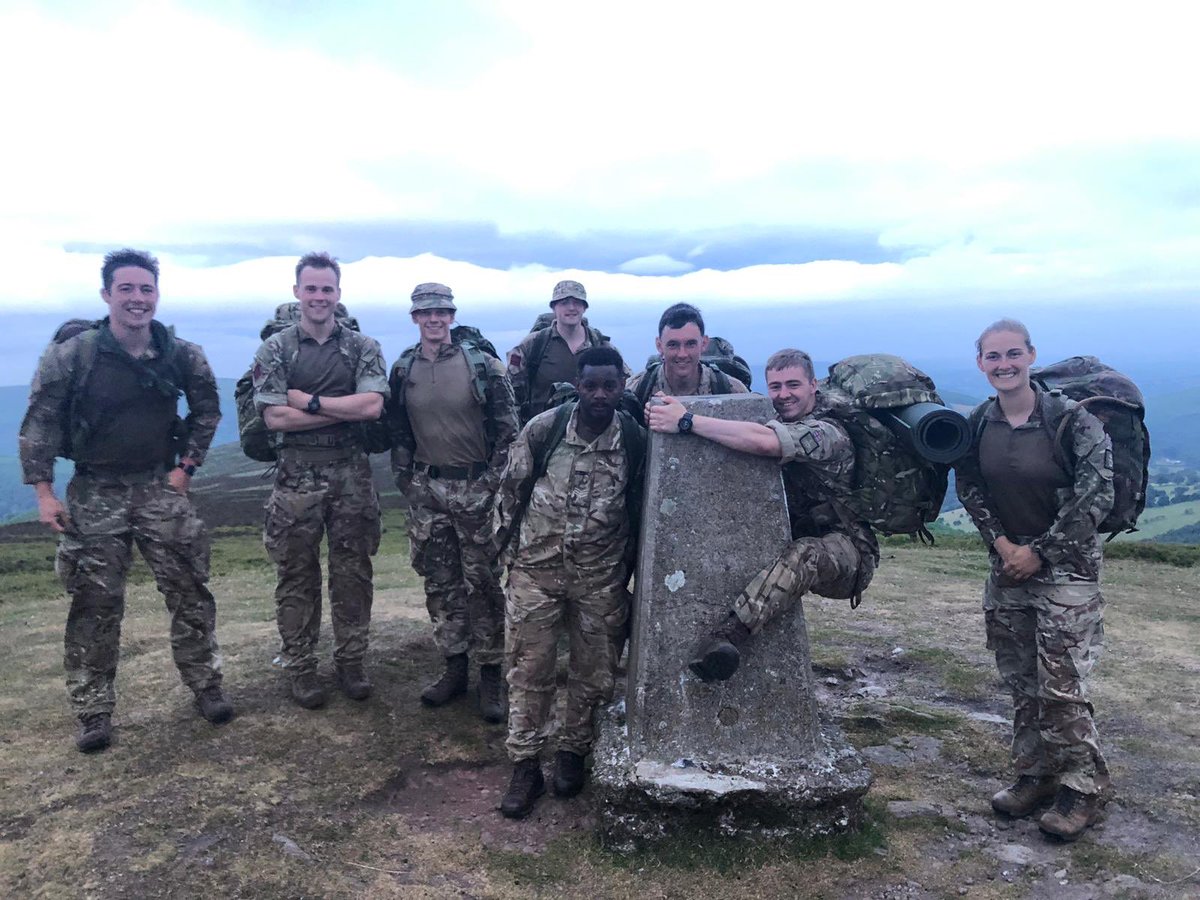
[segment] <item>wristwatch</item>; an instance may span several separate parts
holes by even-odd
[[[195,464],[188,462],[181,461],[177,464],[177,468],[181,469],[188,477],[193,477],[197,469]]]
[[[313,394],[306,407],[306,411],[311,414],[315,414],[319,412],[321,404],[319,395]]]
[[[692,432],[693,428],[693,414],[690,412],[685,412],[678,421],[678,432],[682,434],[688,434]]]

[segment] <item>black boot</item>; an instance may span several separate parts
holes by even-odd
[[[731,612],[726,619],[698,644],[688,665],[693,674],[705,682],[722,681],[729,679],[738,669],[740,661],[740,648],[750,636],[750,632],[737,616]]]
[[[319,681],[315,672],[303,672],[293,676],[291,684],[291,692],[293,699],[297,704],[306,709],[316,709],[324,706],[327,700],[326,694]]]
[[[196,692],[195,703],[197,710],[204,719],[215,725],[223,724],[231,720],[234,714],[234,709],[223,693],[219,685],[211,685]]]
[[[521,819],[527,816],[533,809],[536,799],[544,793],[545,787],[539,758],[520,760],[516,763],[510,785],[501,802],[500,808],[503,815],[508,818]]]
[[[557,796],[566,798],[576,796],[582,789],[586,780],[586,772],[584,766],[584,756],[570,751],[560,750],[556,753],[553,787],[554,792]]]
[[[420,695],[421,701],[425,706],[436,707],[442,706],[466,692],[468,683],[468,659],[466,653],[445,657],[445,670],[438,680],[424,689]]]
[[[105,749],[111,744],[111,717],[109,713],[96,713],[80,716],[80,729],[76,739],[76,745],[80,752],[89,753]]]
[[[371,695],[372,687],[361,663],[348,663],[337,667],[338,682],[341,689],[348,698],[358,701],[367,699]]]
[[[507,721],[507,705],[504,693],[504,681],[499,664],[480,666],[480,679],[478,688],[479,696],[479,707],[482,718],[489,723],[499,723]]]

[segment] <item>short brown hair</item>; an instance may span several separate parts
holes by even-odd
[[[1026,345],[1027,350],[1032,351],[1034,349],[1028,329],[1022,322],[1011,318],[1001,318],[990,325],[980,334],[975,343],[978,358],[982,356],[982,341],[990,334],[1002,332],[1013,332],[1022,336]]]
[[[815,377],[812,359],[806,352],[797,349],[785,348],[776,352],[769,357],[766,364],[766,372],[775,371],[790,368],[800,368],[804,370],[808,379],[812,381]]]
[[[326,252],[310,252],[301,257],[295,268],[295,278],[298,285],[301,272],[306,267],[311,267],[317,269],[332,269],[335,275],[335,279],[340,288],[340,267],[336,259]]]

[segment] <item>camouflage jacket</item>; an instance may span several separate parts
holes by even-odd
[[[510,448],[519,430],[518,414],[512,386],[502,362],[489,354],[479,352],[487,368],[484,396],[480,399],[489,451],[488,468],[497,478],[507,463]],[[399,358],[393,365],[389,377],[390,394],[385,413],[392,439],[391,466],[397,484],[403,487],[411,478],[414,461],[415,441],[405,402],[405,368]],[[439,359],[463,351],[459,344],[453,343],[441,347]]]
[[[53,481],[54,458],[63,455],[68,442],[72,393],[81,375],[84,335],[77,335],[61,343],[52,343],[42,355],[31,386],[29,406],[19,432],[19,449],[24,482],[28,484]],[[175,337],[176,352],[184,378],[183,388],[188,410],[185,422],[188,434],[184,454],[199,465],[203,462],[221,417],[216,380],[201,347]],[[140,435],[129,434],[130,445],[141,441]]]
[[[700,365],[700,383],[695,395],[709,395],[713,393],[714,381],[716,377],[712,369],[707,365]],[[660,365],[653,367],[654,383],[646,394],[647,398],[660,390],[669,395],[673,393],[667,384],[664,366]],[[647,377],[647,370],[643,370],[632,377],[627,384],[627,390],[636,395],[641,396],[644,389],[641,388],[642,381]],[[727,376],[730,382],[730,394],[748,393],[749,389],[739,380],[731,376]]]
[[[547,458],[546,473],[530,488],[529,481],[535,474],[534,446],[546,440],[557,414],[551,410],[534,417],[515,440],[495,498],[493,526],[497,535],[509,535],[522,506],[521,497],[530,494],[515,541],[507,543],[516,565],[531,568],[560,570],[565,578],[610,573],[623,581],[627,547],[631,535],[626,493],[630,486],[632,471],[617,418],[590,444],[577,433],[577,411],[571,415],[564,437]]]
[[[1100,421],[1068,398],[1047,394],[1034,384],[1037,399],[1035,408],[1024,428],[1047,428],[1047,402],[1058,402],[1069,417],[1065,439],[1074,468],[1072,487],[1062,489],[1056,519],[1045,533],[1028,543],[1047,564],[1034,578],[1052,583],[1099,580],[1102,553],[1097,527],[1113,504],[1114,497],[1111,443]],[[1015,541],[1021,536],[1007,535],[996,513],[988,488],[980,470],[979,445],[985,423],[1004,417],[994,396],[978,406],[969,417],[974,438],[971,452],[955,465],[957,494],[989,549],[994,570],[999,571],[999,556],[993,546],[998,537],[1006,536]]]
[[[794,423],[771,420],[766,423],[776,433],[781,445],[784,480],[792,538],[816,537],[835,532],[846,534],[860,551],[878,560],[878,545],[871,527],[855,519],[840,501],[852,489],[855,460],[855,447],[845,429],[838,423],[820,415],[820,398],[819,394],[817,408]]]
[[[287,391],[292,388],[306,391],[306,385],[293,383],[290,379],[290,370],[299,350],[300,325],[289,326],[267,338],[256,352],[252,373],[254,389],[254,402],[260,413],[266,406],[284,406],[288,404]],[[377,392],[388,398],[389,390],[381,349],[376,340],[338,323],[330,339],[338,341],[339,349],[354,373],[355,393]]]

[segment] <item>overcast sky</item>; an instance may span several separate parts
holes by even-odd
[[[0,237],[16,266],[0,301],[14,310],[96,311],[100,253],[125,244],[153,249],[164,260],[163,302],[269,308],[289,295],[292,263],[301,251],[327,248],[346,261],[345,299],[357,305],[396,302],[418,281],[446,281],[465,304],[542,307],[559,276],[583,279],[596,303],[660,308],[678,299],[698,300],[708,311],[736,304],[779,307],[798,316],[805,302],[979,305],[981,325],[1009,302],[1169,304],[1194,312],[1200,283],[1200,118],[1195,113],[1200,57],[1186,4],[653,2],[287,2],[281,0],[127,3],[2,1]]]

